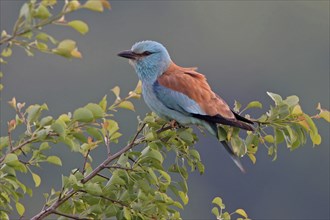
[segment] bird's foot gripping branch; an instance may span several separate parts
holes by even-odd
[[[0,177],[1,199],[0,219],[7,219],[14,206],[19,215],[24,216],[25,208],[20,199],[26,194],[32,195],[32,189],[28,187],[18,179],[18,172],[31,174],[36,187],[40,186],[42,178],[37,173],[39,168],[45,163],[51,163],[59,166],[68,162],[61,160],[60,156],[48,155],[48,150],[58,144],[63,144],[69,147],[73,153],[81,154],[81,167],[72,169],[71,174],[62,176],[62,184],[58,191],[54,190],[44,194],[46,200],[39,213],[31,218],[36,219],[42,219],[48,216],[53,215],[76,219],[102,219],[114,216],[120,219],[129,219],[133,218],[142,219],[180,219],[180,210],[189,202],[187,181],[189,174],[189,170],[203,173],[205,169],[199,154],[194,145],[198,140],[196,135],[191,128],[180,127],[169,124],[152,113],[148,114],[144,119],[138,121],[137,131],[128,142],[124,140],[120,141],[119,125],[114,119],[114,112],[122,108],[134,111],[134,106],[130,99],[140,97],[141,89],[140,83],[126,98],[120,98],[120,90],[117,86],[112,90],[116,97],[115,101],[112,105],[108,105],[106,96],[98,103],[91,103],[68,114],[63,114],[56,118],[51,116],[42,116],[48,105],[32,105],[25,108],[25,103],[17,103],[14,98],[9,102],[16,113],[12,120],[8,122],[7,134],[0,139]],[[268,93],[270,97],[274,100],[274,104],[267,113],[254,120],[258,125],[255,132],[247,131],[245,137],[239,136],[239,128],[219,127],[220,138],[230,142],[235,152],[241,156],[248,155],[252,162],[256,162],[255,154],[260,144],[268,148],[269,155],[275,158],[279,143],[283,142],[292,150],[304,144],[308,136],[316,146],[321,143],[321,139],[314,121],[319,118],[323,118],[329,121],[329,112],[318,106],[319,113],[313,116],[308,115],[302,111],[296,96],[290,96],[283,100],[279,95]],[[234,213],[223,212],[224,207],[219,197],[212,201],[217,206],[211,210],[219,218],[232,218],[235,213],[244,218],[248,218],[243,209],[237,209]],[[92,161],[92,157],[95,149],[101,147],[108,153],[104,158]],[[242,110],[240,104],[236,101],[235,110],[243,112],[250,108],[263,106],[255,100]]]

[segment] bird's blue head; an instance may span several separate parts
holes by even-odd
[[[157,42],[153,41],[143,41],[135,43],[130,50],[124,51],[119,53],[118,56],[124,57],[129,59],[129,63],[134,67],[138,75],[139,79],[143,82],[148,82],[153,83],[162,73],[166,71],[170,64],[171,60],[169,55],[165,47],[161,44]]]

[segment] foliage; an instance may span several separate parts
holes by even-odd
[[[106,0],[89,0],[82,4],[78,0],[62,1],[58,1],[64,4],[61,9],[56,0],[30,0],[23,4],[19,12],[18,18],[14,26],[11,34],[8,34],[6,30],[2,30],[1,34],[0,45],[7,45],[1,50],[0,62],[2,65],[7,63],[6,59],[8,59],[12,54],[12,47],[17,46],[25,50],[28,56],[33,56],[36,51],[44,53],[60,55],[66,58],[82,58],[82,55],[77,46],[75,41],[70,39],[64,39],[60,41],[43,30],[44,27],[51,24],[59,26],[70,27],[74,29],[81,34],[85,34],[89,31],[89,27],[84,21],[78,20],[67,21],[66,19],[68,14],[82,9],[86,9],[94,11],[101,12],[106,8],[110,9],[110,3]],[[0,92],[2,89],[4,85],[0,84]],[[0,71],[0,79],[4,73]]]
[[[322,118],[329,122],[329,111],[321,108],[320,103],[318,106],[319,114],[311,116],[303,112],[301,107],[299,104],[299,99],[296,95],[288,96],[285,100],[278,94],[267,92],[268,96],[273,100],[274,104],[266,113],[261,115],[258,119],[250,119],[257,124],[257,128],[255,132],[248,131],[245,139],[238,135],[239,129],[231,127],[225,126],[219,128],[222,139],[230,142],[235,152],[236,153],[241,156],[247,155],[254,164],[256,161],[255,155],[258,150],[258,146],[261,144],[268,149],[268,155],[272,157],[275,161],[277,157],[278,145],[284,142],[288,148],[292,151],[304,145],[308,137],[309,137],[313,144],[313,146],[321,144],[321,137],[315,124],[313,119],[317,119]],[[250,108],[262,108],[262,104],[257,101],[252,101],[241,111],[241,104],[236,100],[234,110],[241,114],[246,110]],[[249,118],[251,116],[247,115],[245,116]]]
[[[247,213],[242,209],[236,209],[235,212],[230,213],[224,211],[225,207],[225,205],[220,197],[215,197],[212,202],[212,203],[216,205],[216,206],[212,208],[212,212],[216,217],[219,220],[229,220],[233,218],[231,217],[235,214],[239,216],[237,219],[238,220],[249,220]],[[219,210],[220,208],[220,212]]]
[[[58,191],[53,190],[49,193],[45,193],[46,204],[44,208],[34,219],[41,218],[53,213],[60,215],[75,215],[79,217],[96,218],[107,218],[115,216],[119,219],[135,217],[146,218],[159,218],[164,217],[172,219],[180,219],[180,214],[177,209],[181,209],[188,201],[187,188],[188,168],[192,171],[196,169],[203,173],[204,167],[200,160],[199,154],[192,146],[198,139],[191,128],[178,127],[174,130],[171,125],[165,126],[166,122],[149,113],[144,119],[139,121],[136,135],[132,139],[124,148],[114,154],[110,152],[111,143],[117,143],[120,135],[118,123],[114,120],[112,112],[122,108],[134,110],[133,105],[129,100],[140,95],[141,87],[139,83],[137,88],[124,99],[120,99],[118,86],[113,91],[117,97],[112,105],[108,106],[106,96],[98,103],[90,103],[83,107],[75,110],[73,114],[63,114],[56,118],[49,116],[42,116],[43,111],[48,110],[46,105],[32,105],[26,108],[24,103],[19,103],[13,98],[10,104],[16,112],[16,116],[8,124],[8,136],[2,137],[1,148],[8,150],[1,153],[0,163],[1,167],[0,174],[3,178],[0,184],[3,189],[1,198],[4,202],[2,217],[6,217],[5,212],[12,210],[10,203],[12,199],[16,204],[17,211],[20,215],[24,215],[24,205],[18,202],[25,192],[32,196],[32,190],[18,180],[16,172],[30,172],[37,188],[42,180],[33,170],[46,162],[62,166],[62,160],[56,156],[48,156],[46,151],[56,144],[62,143],[69,147],[73,152],[81,153],[83,165],[81,169],[73,169],[69,176],[62,176],[62,188]],[[91,153],[101,145],[107,146],[109,155],[100,165],[93,169],[91,165],[92,158]],[[12,140],[13,133],[22,126],[27,131],[16,141]],[[169,152],[174,152],[175,157],[169,166],[165,166],[164,162]],[[179,201],[170,197],[169,190],[181,200]],[[143,150],[132,150],[137,145],[143,146]],[[103,170],[107,171],[101,174]]]
[[[0,184],[3,190],[0,198],[4,203],[2,214],[3,218],[12,210],[11,201],[15,201],[17,213],[24,215],[24,205],[18,201],[26,193],[32,196],[32,190],[24,185],[17,177],[16,172],[30,173],[37,188],[42,180],[34,170],[46,162],[61,166],[62,162],[60,158],[54,155],[47,155],[47,151],[56,144],[62,143],[69,147],[71,151],[82,155],[82,169],[73,169],[69,176],[62,176],[62,188],[58,191],[53,190],[45,195],[46,202],[43,210],[33,218],[40,219],[51,214],[81,218],[108,218],[114,216],[120,219],[143,218],[153,218],[180,219],[180,209],[189,202],[187,181],[189,171],[198,170],[202,175],[204,168],[199,153],[193,146],[198,139],[191,128],[178,126],[174,127],[152,113],[147,115],[143,120],[139,120],[137,132],[128,144],[115,153],[111,152],[111,143],[118,143],[121,135],[118,124],[114,119],[114,112],[120,109],[135,110],[130,99],[139,97],[141,92],[140,82],[134,91],[130,92],[126,98],[120,98],[120,90],[118,86],[112,90],[116,97],[113,104],[109,106],[106,95],[99,103],[90,103],[80,108],[76,109],[73,113],[63,114],[56,118],[41,114],[47,109],[47,105],[32,105],[25,108],[25,103],[18,103],[14,97],[9,103],[16,112],[15,117],[8,122],[8,136],[1,137],[0,174],[2,178]],[[276,158],[277,146],[282,142],[286,143],[287,147],[293,150],[305,143],[308,135],[315,145],[320,144],[320,137],[312,118],[325,117],[327,111],[322,109],[318,115],[311,117],[302,112],[296,96],[291,96],[283,100],[278,94],[268,93],[274,102],[269,111],[258,119],[253,119],[258,125],[255,132],[247,132],[246,138],[239,137],[239,129],[225,126],[218,127],[221,137],[231,143],[234,150],[241,156],[248,155],[254,164],[256,160],[255,154],[260,144],[265,145],[269,150],[269,155]],[[93,151],[102,145],[107,147],[108,155],[101,164],[94,168],[91,164]],[[17,140],[13,140],[12,135],[19,127],[24,127],[25,133]],[[229,214],[221,211],[216,217],[227,219]],[[248,104],[245,109],[261,105]],[[213,202],[223,208],[218,199]],[[266,132],[269,127],[274,134],[270,134]],[[214,208],[212,213],[219,213]],[[236,110],[240,104],[236,102]],[[242,215],[243,211],[235,211]],[[174,159],[170,156],[173,151]]]
[[[123,99],[120,95],[120,87],[112,88],[116,100],[110,105],[106,95],[98,103],[90,103],[73,111],[56,117],[43,115],[48,109],[47,104],[26,106],[25,102],[18,102],[14,97],[9,103],[15,113],[12,119],[7,122],[7,134],[0,138],[0,219],[9,219],[9,214],[15,209],[18,214],[24,218],[25,208],[20,199],[26,194],[33,196],[33,190],[18,179],[19,173],[31,175],[36,188],[43,184],[37,170],[47,163],[59,166],[66,163],[58,156],[49,154],[51,148],[59,144],[65,145],[74,153],[81,155],[82,168],[73,168],[69,175],[62,175],[62,185],[59,190],[51,189],[48,193],[44,193],[45,203],[41,211],[31,219],[42,219],[52,214],[61,218],[84,219],[101,219],[114,217],[118,219],[180,219],[180,212],[189,201],[187,180],[190,173],[196,170],[202,174],[205,169],[200,156],[194,145],[198,140],[192,129],[164,121],[151,112],[145,118],[138,120],[136,132],[128,142],[121,140],[120,126],[115,119],[115,112],[122,109],[135,111],[132,99],[141,97],[141,83]],[[279,94],[267,93],[274,103],[266,113],[255,119],[245,115],[257,124],[255,132],[244,132],[228,126],[219,126],[220,139],[230,142],[235,152],[242,157],[246,155],[256,164],[256,153],[260,144],[268,148],[268,155],[276,160],[278,147],[282,142],[292,151],[303,145],[309,137],[314,146],[321,144],[321,137],[313,120],[322,118],[329,122],[329,111],[318,106],[319,113],[311,116],[303,112],[297,96],[290,96],[284,99]],[[111,7],[106,0],[88,0],[83,4],[76,0],[65,1],[62,9],[55,15],[50,14],[55,10],[56,0],[31,0],[22,6],[19,17],[10,36],[3,30],[0,44],[8,44],[2,51],[1,63],[12,54],[11,46],[20,46],[30,55],[37,51],[55,54],[68,58],[81,58],[81,54],[77,49],[75,41],[67,39],[59,42],[46,33],[41,31],[44,26],[52,24],[71,27],[84,35],[88,30],[88,26],[85,22],[78,20],[67,22],[64,17],[68,13],[84,8],[96,11]],[[211,210],[217,219],[231,219],[235,213],[242,219],[249,219],[243,208],[231,213],[224,211],[225,207],[221,198],[217,197],[211,202],[217,206]],[[104,147],[107,153],[103,161],[96,166],[92,167],[92,155],[98,147]],[[240,114],[251,108],[262,108],[262,103],[253,100],[244,108],[236,101],[234,110]],[[123,147],[115,153],[112,148],[114,143],[119,143]]]

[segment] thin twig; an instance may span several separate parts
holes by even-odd
[[[121,169],[129,171],[137,171],[131,168],[124,167],[118,166],[107,166],[104,168],[113,169]]]
[[[97,175],[96,173],[96,175],[108,180],[109,180],[111,179],[103,175],[98,173]]]
[[[64,213],[59,212],[55,210],[54,209],[53,214],[55,214],[66,217],[71,219],[80,220],[87,220],[90,218],[81,218],[73,215],[69,215]]]
[[[87,152],[86,156],[84,158],[84,162],[82,170],[82,174],[84,174],[86,170],[86,166],[87,160],[90,152],[90,148]]]
[[[0,158],[0,164],[2,163],[7,155],[21,149],[21,148],[30,143],[36,140],[35,138],[31,138],[27,140],[18,145],[19,146],[14,147],[4,155]]]
[[[14,149],[13,148],[12,141],[12,138],[10,129],[8,129],[8,135],[10,150]]]
[[[109,198],[102,195],[99,195],[101,196],[97,196],[99,197],[106,200],[110,201],[115,204],[119,204],[124,207],[129,207],[129,205],[123,203],[123,202]]]

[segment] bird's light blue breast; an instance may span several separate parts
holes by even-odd
[[[216,132],[209,123],[194,117],[190,115],[191,113],[198,114],[204,114],[196,102],[191,99],[183,94],[175,91],[168,91],[168,88],[163,87],[158,87],[157,84],[145,83],[142,82],[142,94],[145,101],[149,108],[159,116],[165,119],[170,120],[174,120],[183,125],[191,125],[189,124],[201,125],[213,135],[216,136]]]

